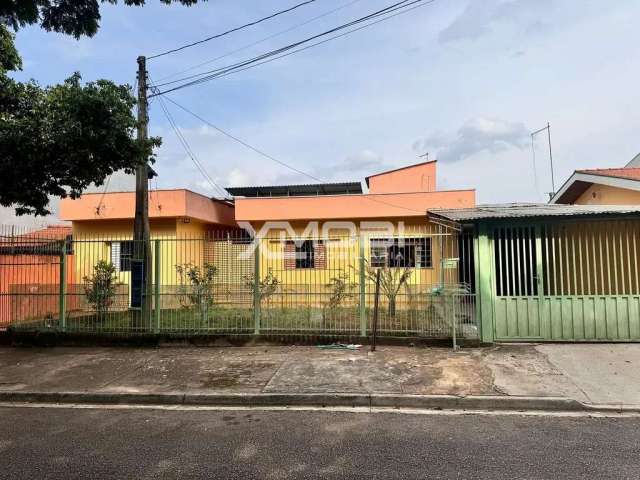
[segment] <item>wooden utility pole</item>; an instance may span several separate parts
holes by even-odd
[[[148,198],[148,159],[144,158],[136,168],[136,186],[134,232],[133,231],[134,247],[131,277],[132,285],[132,308],[140,308],[140,320],[135,327],[146,329],[150,327],[152,299],[151,268],[151,253]],[[148,137],[147,84],[146,57],[141,56],[137,58],[138,68],[138,108],[137,115],[138,119],[137,138],[140,143],[144,143]]]

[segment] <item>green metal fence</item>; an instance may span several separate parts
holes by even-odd
[[[475,296],[470,282],[464,282],[472,273],[472,265],[459,266],[460,259],[473,256],[460,250],[468,243],[460,241],[457,231],[434,225],[428,225],[397,235],[374,233],[298,237],[283,234],[255,239],[243,231],[211,232],[203,236],[183,238],[160,236],[151,239],[151,258],[138,258],[143,249],[128,237],[77,237],[55,244],[57,252],[49,258],[58,275],[50,275],[45,283],[34,284],[15,278],[2,295],[10,306],[10,327],[21,332],[60,331],[70,333],[131,335],[140,334],[180,335],[324,335],[357,337],[370,335],[374,301],[374,273],[379,270],[383,279],[379,302],[378,331],[381,336],[413,336],[435,338],[477,338]],[[148,289],[142,284],[146,267],[150,269],[153,282]],[[37,298],[44,295],[48,298],[46,309],[39,306]],[[10,269],[18,268],[10,256],[4,259]],[[145,308],[147,291],[151,296],[151,308]]]

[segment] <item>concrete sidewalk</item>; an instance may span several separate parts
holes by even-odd
[[[456,352],[443,348],[417,348],[380,346],[373,354],[364,346],[359,351],[323,350],[316,347],[255,347],[157,348],[0,348],[0,398],[10,392],[38,392],[42,393],[71,392],[101,395],[159,394],[190,395],[222,394],[255,396],[259,394],[302,394],[431,395],[547,398],[560,397],[595,405],[640,406],[640,384],[638,374],[640,363],[640,345],[504,345],[487,348],[469,348]]]

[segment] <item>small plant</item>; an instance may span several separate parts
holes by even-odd
[[[345,300],[354,297],[354,293],[353,291],[357,286],[357,284],[351,281],[349,275],[344,272],[335,277],[331,278],[329,282],[325,286],[331,289],[331,293],[328,301],[326,302],[325,307],[330,310],[334,310],[340,307]]]
[[[366,273],[367,278],[375,283],[376,282],[377,270],[380,270],[380,289],[383,295],[387,296],[388,304],[388,315],[395,318],[396,312],[396,298],[403,286],[407,286],[413,270],[406,267],[386,267],[377,269],[368,266]]]
[[[267,275],[262,279],[258,283],[260,302],[267,301],[277,290],[280,284],[279,280],[277,278],[273,273],[271,269],[269,269]],[[247,287],[253,292],[255,287],[255,278],[253,274],[247,274],[242,277],[245,285]]]
[[[205,263],[202,268],[190,263],[175,266],[176,270],[180,279],[179,296],[181,305],[185,308],[189,308],[193,306],[198,308],[203,319],[208,318],[208,313],[210,308],[214,303],[214,283],[217,272],[217,267],[209,263]]]
[[[117,276],[115,266],[111,263],[101,259],[94,267],[94,272],[92,276],[87,276],[83,277],[85,295],[88,302],[99,315],[105,315],[113,303],[117,287],[120,283]]]

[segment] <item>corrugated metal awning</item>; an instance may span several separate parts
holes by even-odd
[[[470,222],[495,219],[512,219],[533,218],[599,216],[601,217],[627,215],[640,215],[640,205],[573,205],[551,204],[520,204],[513,204],[481,205],[473,208],[459,209],[438,209],[430,210],[426,213],[430,218],[439,219],[444,219],[456,222]]]

